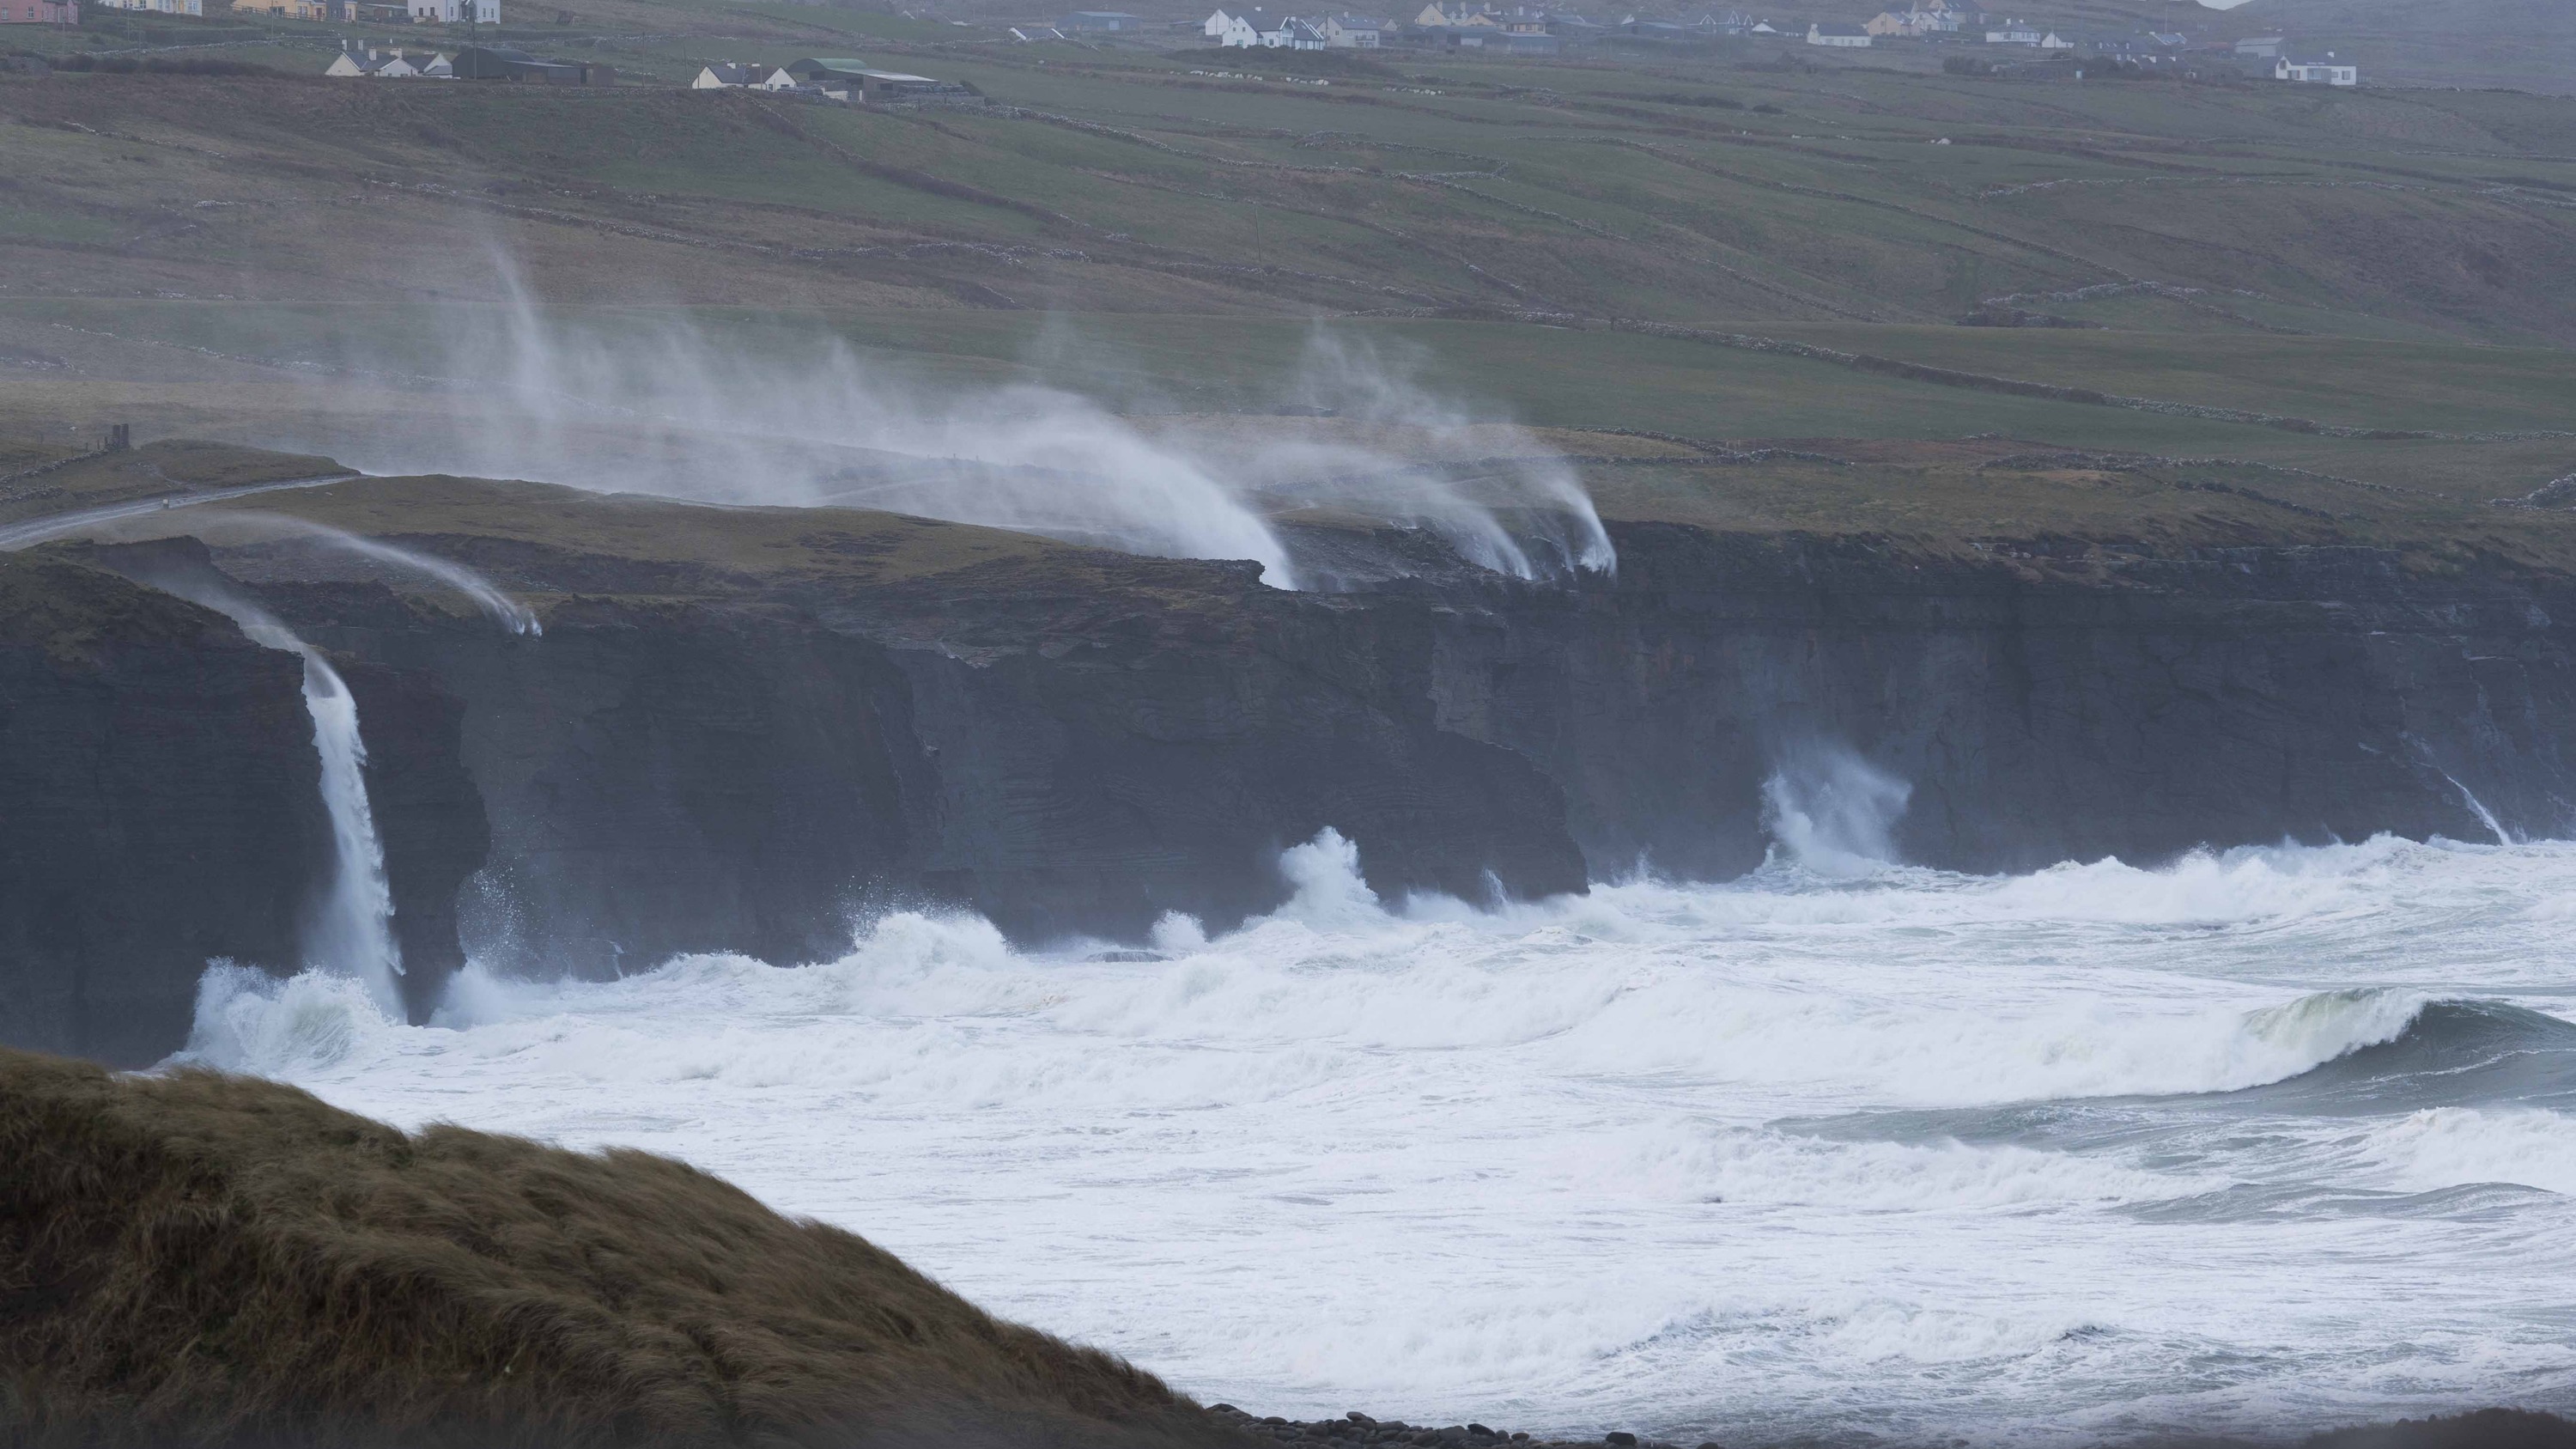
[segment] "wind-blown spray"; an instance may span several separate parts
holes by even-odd
[[[462,391],[453,434],[422,450],[377,437],[334,446],[371,470],[456,470],[730,503],[862,506],[1041,533],[1142,554],[1258,561],[1273,586],[1302,584],[1272,513],[1326,504],[1432,529],[1472,562],[1522,578],[1612,564],[1610,543],[1570,467],[1519,433],[1507,459],[1463,479],[1363,444],[1280,441],[1202,443],[1151,434],[1094,398],[1042,384],[932,386],[896,367],[867,360],[837,339],[782,339],[757,351],[721,343],[681,317],[588,326],[542,308],[512,279],[502,307],[444,312],[437,373]],[[1466,417],[1366,350],[1318,340],[1288,391],[1296,397],[1332,397],[1343,414],[1439,448],[1458,443]]]
[[[226,510],[223,518],[248,521],[300,535],[370,560],[414,571],[458,590],[509,633],[540,637],[543,628],[534,611],[510,597],[483,575],[451,560],[406,548],[291,515],[264,512]]]
[[[397,982],[404,969],[391,926],[394,910],[382,848],[364,782],[365,751],[355,701],[343,678],[318,651],[254,603],[199,579],[168,584],[172,591],[228,616],[255,642],[298,655],[303,665],[303,697],[313,725],[320,764],[322,800],[333,834],[333,865],[329,886],[307,925],[305,951],[309,967],[354,977],[386,1015],[400,1021],[406,1013]]]
[[[1892,831],[1911,801],[1912,785],[1877,769],[1844,745],[1813,744],[1788,752],[1764,783],[1765,826],[1796,863],[1818,874],[1837,876],[1867,875],[1899,862]]]

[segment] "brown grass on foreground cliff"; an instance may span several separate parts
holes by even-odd
[[[0,1444],[208,1445],[857,1445],[964,1444],[1155,1446],[1241,1442],[1159,1381],[1119,1360],[989,1316],[855,1235],[781,1217],[727,1184],[675,1162],[632,1151],[585,1155],[443,1125],[405,1134],[281,1085],[193,1070],[140,1079],[58,1059],[0,1050]]]

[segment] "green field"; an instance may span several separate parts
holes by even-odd
[[[587,0],[514,43],[614,62],[629,80],[613,91],[318,79],[328,26],[208,23],[224,55],[306,75],[0,74],[13,158],[0,192],[0,421],[22,437],[80,439],[104,422],[315,446],[437,404],[383,375],[453,367],[437,339],[499,298],[505,270],[583,330],[645,334],[683,317],[722,347],[765,355],[835,337],[925,387],[1045,380],[1141,415],[1269,413],[1317,331],[1400,358],[1466,410],[1557,429],[1654,431],[1707,439],[1935,442],[1991,435],[2053,447],[2290,468],[2483,505],[2576,471],[2576,101],[2517,92],[1945,76],[1927,51],[1824,57],[1774,41],[1662,51],[1601,47],[1549,63],[1388,51],[1373,57],[1208,51],[1173,33],[1113,46],[1010,43],[994,26],[826,7]],[[843,55],[969,82],[991,99],[984,111],[878,111],[679,86],[704,60]],[[49,33],[37,47],[112,49],[149,38],[114,15],[93,34]],[[2113,6],[2075,0],[2065,24],[2135,25]],[[2033,395],[2028,383],[2113,396]]]

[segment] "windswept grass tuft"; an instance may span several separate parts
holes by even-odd
[[[733,1187],[679,1163],[637,1152],[581,1154],[442,1125],[411,1134],[337,1110],[292,1087],[195,1070],[137,1078],[51,1057],[0,1051],[0,1442],[16,1445],[890,1445],[922,1443],[1154,1446],[1232,1442],[1238,1437],[1150,1375],[1108,1355],[992,1318],[854,1234],[781,1217]]]

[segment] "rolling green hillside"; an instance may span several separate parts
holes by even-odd
[[[2434,5],[2405,0],[2253,0],[2227,15],[2231,23],[2248,28],[2271,28],[2321,49],[2336,47],[2370,67],[2370,75],[2388,83],[2482,88],[2505,87],[2564,95],[2576,92],[2576,9],[2552,0],[2460,0]]]
[[[610,90],[170,73],[0,74],[13,160],[0,190],[0,423],[67,441],[115,418],[156,429],[327,449],[440,405],[350,362],[353,352],[436,375],[439,324],[497,299],[505,257],[531,292],[594,327],[682,314],[740,347],[828,333],[933,381],[1053,380],[1143,413],[1275,411],[1274,390],[1316,325],[1423,354],[1441,387],[1547,427],[1642,429],[1718,439],[1951,439],[1989,433],[2077,449],[2246,460],[2481,499],[2517,496],[2576,469],[2576,286],[2576,103],[2527,93],[1948,76],[1925,51],[1834,57],[1777,41],[1658,51],[1603,47],[1554,61],[1166,49],[1178,35],[1114,46],[1012,43],[991,28],[832,7],[588,0],[515,43],[611,60],[629,82]],[[702,61],[844,54],[971,83],[992,100],[985,110],[884,111],[679,87]],[[203,27],[234,58],[316,71],[338,31],[271,21]],[[149,38],[119,17],[104,32],[43,38],[55,51]],[[2204,29],[2259,26],[2208,11]]]

